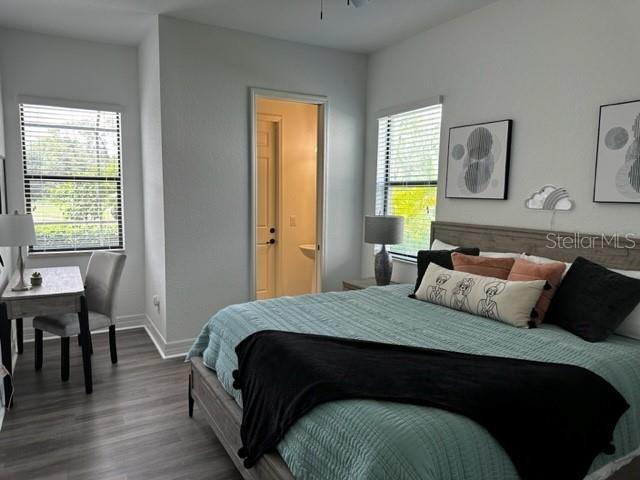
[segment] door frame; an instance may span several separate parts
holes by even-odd
[[[257,184],[257,146],[256,142],[257,132],[257,99],[262,98],[318,105],[316,177],[316,255],[315,264],[316,292],[322,292],[322,280],[324,276],[324,257],[326,213],[326,204],[327,150],[328,112],[329,102],[326,96],[283,91],[251,87],[249,91],[250,97],[249,121],[250,127],[250,156],[249,160],[250,168],[250,250],[249,254],[250,284],[249,292],[251,301],[256,299],[256,238]]]

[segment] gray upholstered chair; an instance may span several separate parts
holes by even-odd
[[[124,254],[109,252],[94,252],[89,261],[85,281],[85,295],[87,303],[90,331],[108,327],[111,358],[112,363],[117,363],[117,356],[115,330],[115,296],[126,258]],[[61,374],[63,382],[69,379],[69,359],[70,337],[80,334],[78,314],[59,314],[35,317],[33,321],[35,332],[35,367],[37,371],[42,368],[43,330],[61,337]]]

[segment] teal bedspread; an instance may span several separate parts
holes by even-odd
[[[355,291],[288,297],[230,306],[215,314],[204,327],[187,356],[203,356],[204,363],[216,372],[223,386],[241,404],[240,393],[232,388],[232,371],[238,366],[234,347],[243,339],[256,331],[268,329],[321,334],[471,353],[520,358],[582,366],[605,378],[622,394],[631,406],[618,423],[614,437],[616,455],[598,455],[592,466],[592,471],[640,447],[640,341],[614,335],[605,342],[591,344],[552,325],[530,330],[518,329],[502,323],[407,298],[411,285],[394,285]],[[480,480],[517,479],[518,475],[504,450],[482,426],[465,417],[439,409],[369,400],[346,400],[320,405],[292,426],[278,446],[278,451],[297,479],[371,479]]]

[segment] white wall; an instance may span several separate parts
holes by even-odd
[[[124,222],[127,259],[117,300],[119,318],[137,322],[144,311],[145,280],[144,271],[144,242],[140,148],[140,132],[137,53],[135,48],[107,45],[0,28],[0,71],[3,77],[4,117],[7,154],[6,169],[10,210],[17,209],[24,212],[24,205],[18,110],[18,95],[25,95],[90,102],[118,104],[124,107],[122,119],[124,200]],[[79,265],[84,272],[89,256],[77,255],[31,256],[27,259],[27,266],[36,267],[67,265]]]
[[[189,22],[160,17],[160,64],[165,210],[167,340],[174,341],[194,337],[209,317],[224,306],[249,299],[249,227],[249,87],[258,87],[325,95],[329,98],[327,229],[323,289],[340,289],[340,280],[359,273],[361,256],[362,174],[367,57],[297,44]]]
[[[13,261],[11,248],[7,247],[0,247],[0,254],[3,260],[5,266],[0,268],[0,291],[2,291],[12,270],[12,265]],[[3,121],[4,119],[2,114],[3,110],[3,103],[2,70],[0,70],[0,162],[6,156],[5,147],[5,134]],[[0,191],[4,196],[4,185],[0,185]],[[4,197],[0,203],[4,204]]]
[[[164,194],[162,156],[161,107],[160,90],[160,66],[158,24],[157,17],[140,46],[138,52],[140,91],[141,149],[143,176],[143,198],[145,239],[144,272],[146,279],[146,287],[144,299],[145,312],[161,337],[166,338],[165,257]],[[160,304],[156,307],[152,300],[154,295],[158,295]]]
[[[599,105],[640,98],[637,20],[640,16],[640,3],[636,0],[503,0],[415,36],[371,56],[369,64],[365,190],[365,211],[373,213],[376,154],[376,110],[443,94],[444,100],[440,179],[444,179],[449,126],[510,118],[514,120],[509,197],[507,201],[462,200],[444,199],[444,187],[439,190],[437,220],[546,229],[550,228],[550,214],[524,209],[524,199],[547,182],[567,187],[576,203],[575,211],[556,215],[555,228],[562,230],[592,232],[640,232],[640,205],[598,205],[592,202]],[[415,281],[415,267],[396,263],[395,280]],[[363,256],[363,273],[371,273],[371,249],[367,247]]]
[[[3,291],[8,281],[8,277],[12,271],[12,253],[10,248],[6,247],[0,247],[0,254],[3,260],[5,266],[0,268],[0,291]],[[0,72],[0,160],[1,162],[5,154],[5,144],[4,140],[5,136],[3,122],[3,117],[2,113],[3,109],[3,103],[1,69]],[[4,382],[0,379],[0,405],[4,405]],[[5,409],[0,407],[0,427],[1,427]],[[4,185],[0,185],[0,192],[4,191]],[[4,199],[1,200],[4,204]]]

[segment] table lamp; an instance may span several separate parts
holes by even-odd
[[[374,265],[376,284],[381,286],[390,284],[392,273],[392,259],[386,249],[386,245],[400,244],[403,239],[403,234],[404,218],[400,216],[365,216],[364,221],[364,239],[365,243],[376,244],[381,244],[382,248],[375,256],[375,261]]]
[[[6,246],[10,247],[15,246],[19,246],[19,252],[17,262],[17,266],[19,273],[19,278],[17,283],[12,288],[13,291],[23,291],[31,288],[24,282],[24,261],[21,247],[35,244],[35,230],[32,216],[19,214],[16,210],[14,214],[8,214],[0,215],[0,246]]]

